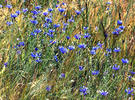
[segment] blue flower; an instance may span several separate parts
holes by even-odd
[[[84,86],[82,87],[80,87],[80,91],[81,95],[87,95],[88,88]]]
[[[38,51],[40,49],[36,48],[35,47],[35,51]]]
[[[67,40],[69,40],[71,38],[68,36],[66,36]]]
[[[6,7],[10,9],[12,8],[12,5],[7,4]]]
[[[35,19],[38,17],[36,15],[32,15],[32,18]]]
[[[117,25],[121,25],[122,23],[121,19],[120,21],[119,19],[117,22]]]
[[[76,34],[74,37],[79,40],[81,37],[81,35],[80,34]]]
[[[11,18],[15,18],[19,15],[16,14],[11,14]]]
[[[74,20],[70,19],[66,20],[69,22],[74,22]]]
[[[6,24],[9,26],[13,24],[13,22],[6,21],[8,22]]]
[[[31,57],[36,58],[36,56],[32,51],[31,53]]]
[[[38,53],[36,53],[36,57],[41,57],[42,53],[40,52]]]
[[[62,15],[65,17],[68,15],[66,14]]]
[[[107,53],[111,53],[112,51],[112,50],[108,48],[106,49]]]
[[[0,3],[0,8],[4,8],[3,7]]]
[[[56,54],[54,57],[54,58],[56,62],[58,62],[58,58]]]
[[[35,61],[38,63],[43,61],[39,58],[38,57]]]
[[[51,86],[46,86],[46,90],[49,91],[51,90]]]
[[[60,27],[60,24],[54,24],[54,28],[56,28]]]
[[[119,26],[119,29],[123,30],[125,27],[126,26]]]
[[[49,16],[51,19],[53,17],[53,13],[50,13]]]
[[[100,48],[96,46],[95,46],[91,48],[93,49],[91,50],[98,50]]]
[[[67,4],[63,2],[62,5],[66,5]]]
[[[114,35],[118,35],[120,33],[116,31],[113,31],[112,34]]]
[[[22,10],[25,14],[28,10],[28,8],[23,8]]]
[[[8,64],[8,62],[5,62],[4,65],[6,68]]]
[[[48,12],[44,12],[43,15],[47,16],[48,14]]]
[[[128,79],[131,80],[132,78],[132,76],[128,76]]]
[[[131,71],[130,72],[133,76],[135,73],[135,72]]]
[[[35,25],[39,23],[38,22],[37,20],[31,20],[31,23]]]
[[[100,94],[104,96],[107,96],[108,94],[108,92],[106,91],[102,91],[104,90],[100,91]]]
[[[107,1],[109,2],[107,2],[105,3],[110,5],[111,3],[112,2]]]
[[[52,19],[47,17],[45,17],[45,21],[48,23],[52,23]]]
[[[43,61],[42,60],[38,59],[34,60],[38,63]]]
[[[42,53],[40,51],[39,53],[35,52],[31,52],[31,57],[36,60],[34,61],[38,63],[41,62],[43,61],[40,59],[42,55]],[[38,48],[34,48],[36,49]],[[35,51],[36,51],[37,50],[35,50]]]
[[[123,64],[124,62],[124,64],[129,62],[128,59],[126,59],[122,58],[121,60]]]
[[[113,51],[117,53],[120,52],[121,49],[119,48],[114,48],[114,50]]]
[[[63,21],[63,26],[65,27],[69,25],[68,23],[64,23]]]
[[[91,50],[90,53],[90,54],[95,55],[96,53],[96,51],[95,50]]]
[[[50,24],[49,23],[45,23],[44,22],[43,27],[49,28]]]
[[[125,89],[125,91],[127,94],[131,94],[134,90],[133,88],[127,88],[129,89]]]
[[[31,35],[34,36],[38,34],[31,32],[30,36]]]
[[[89,33],[85,33],[84,36],[84,38],[89,38],[91,35]]]
[[[83,12],[85,10],[84,6],[81,10]]]
[[[20,43],[19,45],[18,43],[17,47],[21,47]]]
[[[24,42],[19,42],[20,47],[21,46],[24,46],[25,45]]]
[[[37,29],[33,31],[38,34],[39,33],[41,32],[41,29]]]
[[[74,12],[78,15],[82,14],[80,13],[82,12],[77,10]]]
[[[116,63],[115,65],[113,65],[112,69],[116,70],[116,71],[120,69],[120,65],[119,67]]]
[[[79,66],[79,71],[82,71],[83,70],[83,66]]]
[[[48,32],[51,33],[55,32],[55,30],[49,29]]]
[[[79,44],[78,47],[80,48],[84,48],[82,49],[86,48],[86,45],[84,44]]]
[[[107,11],[108,10],[111,8],[107,7]]]
[[[35,9],[39,10],[40,8],[41,10],[41,6],[36,6]]]
[[[34,10],[30,12],[34,14],[32,15],[37,15],[39,12],[35,10]]]
[[[60,78],[65,78],[65,73],[61,73]]]
[[[16,11],[16,14],[19,15],[21,13],[18,9],[18,11]]]
[[[57,8],[60,6],[58,5],[54,6]]]
[[[71,23],[71,22],[75,22],[74,21],[73,15],[71,18],[67,20],[67,21]]]
[[[52,8],[48,8],[48,11],[51,12],[54,10]]]
[[[66,33],[65,32],[66,28],[64,26],[62,29],[62,32]]]
[[[70,50],[74,50],[75,48],[75,46],[69,46],[68,49]]]
[[[87,31],[88,27],[83,27],[85,31],[86,29]]]
[[[54,37],[54,35],[50,33],[47,33],[47,37],[48,36],[52,38]]]
[[[16,51],[17,55],[20,55],[22,53],[20,52],[22,51],[18,50]]]
[[[104,56],[108,56],[110,54],[108,53],[104,53]]]
[[[98,47],[98,48],[102,48],[103,44],[99,42],[97,43]]]
[[[99,73],[99,71],[95,70],[93,72],[92,70],[92,75],[98,75]]]
[[[17,46],[13,46],[13,48],[18,49],[18,47]]]
[[[63,8],[58,8],[58,11],[61,13],[65,12],[65,9]]]
[[[62,54],[63,52],[63,54],[68,52],[67,48],[62,47],[64,46],[59,46],[59,50],[60,50]]]
[[[115,31],[119,33],[118,34],[124,30],[119,29],[121,28],[116,28]]]

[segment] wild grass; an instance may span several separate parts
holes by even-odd
[[[0,2],[3,6],[0,10],[0,23],[0,71],[0,96],[2,100],[44,100],[48,99],[53,100],[97,100],[125,100],[129,99],[134,100],[135,90],[134,92],[135,86],[135,15],[135,4],[134,0],[110,0],[111,4],[107,4],[108,0],[59,0],[59,3],[55,0],[29,0],[26,2],[14,0],[7,0],[7,2],[4,0]],[[40,13],[34,15],[35,19],[30,11],[34,11],[36,6],[40,5],[41,9],[35,11],[40,11]],[[126,27],[120,31],[117,35],[111,34],[120,26]],[[15,14],[18,10],[22,12],[15,18],[11,17],[11,14]],[[66,9],[62,14],[57,10],[60,8]],[[87,46],[84,48],[79,48],[79,44],[84,44]],[[36,20],[39,22],[35,25],[31,23],[32,20]],[[72,45],[72,46],[76,47],[73,50],[69,50],[68,47]],[[23,12],[22,8],[28,8],[28,11],[25,13]],[[10,9],[5,6],[8,4],[12,5],[12,8]],[[54,24],[59,24],[60,26],[58,28],[54,28]],[[119,67],[114,65],[116,64],[121,67],[117,70],[112,67]],[[122,20],[122,25],[118,25],[118,20]],[[47,8],[52,8],[54,11],[49,12]],[[53,21],[51,22],[47,22],[47,18],[50,18]],[[7,22],[12,22],[12,24],[8,26]],[[89,33],[87,38],[83,37],[87,35],[84,33]],[[124,64],[123,58],[128,60]],[[43,15],[44,12],[48,12],[48,15]],[[113,51],[118,48],[120,48],[120,51]],[[80,11],[80,14],[77,15],[76,11]],[[94,75],[93,76],[93,71],[97,71],[94,73],[98,75]],[[68,35],[71,39],[66,39]],[[35,30],[40,32],[38,33],[34,32]],[[45,25],[50,25],[46,28]],[[56,5],[59,5],[57,9]],[[89,27],[86,29],[83,27]],[[77,37],[75,37],[77,33]]]

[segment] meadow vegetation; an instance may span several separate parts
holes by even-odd
[[[0,71],[0,99],[5,100],[135,100],[135,0],[0,0]]]

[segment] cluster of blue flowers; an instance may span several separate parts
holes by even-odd
[[[38,47],[37,49],[36,47],[34,52],[31,52],[31,57],[37,62],[42,62],[41,58],[42,54],[41,52],[36,52],[38,51]]]
[[[135,95],[133,93],[134,89],[132,88],[127,88],[129,89],[125,89],[125,92],[128,94]]]
[[[13,47],[14,48],[16,49],[17,56],[18,55],[22,54],[21,53],[21,48],[24,48],[25,47],[25,43],[24,42],[20,42]]]
[[[117,35],[119,35],[122,31],[123,33],[123,31],[125,27],[126,26],[122,26],[122,22],[123,21],[119,20],[117,21],[117,25],[119,25],[119,27],[115,29],[112,33],[112,34]]]
[[[103,44],[102,45],[99,41],[97,44],[97,46],[93,46],[92,49],[91,51],[90,49],[90,54],[93,55],[95,55],[97,50],[102,48]]]
[[[80,87],[80,91],[81,95],[87,95],[88,91],[88,88],[84,86],[82,87]]]

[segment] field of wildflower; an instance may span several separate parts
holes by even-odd
[[[0,100],[135,100],[135,0],[0,0]]]

